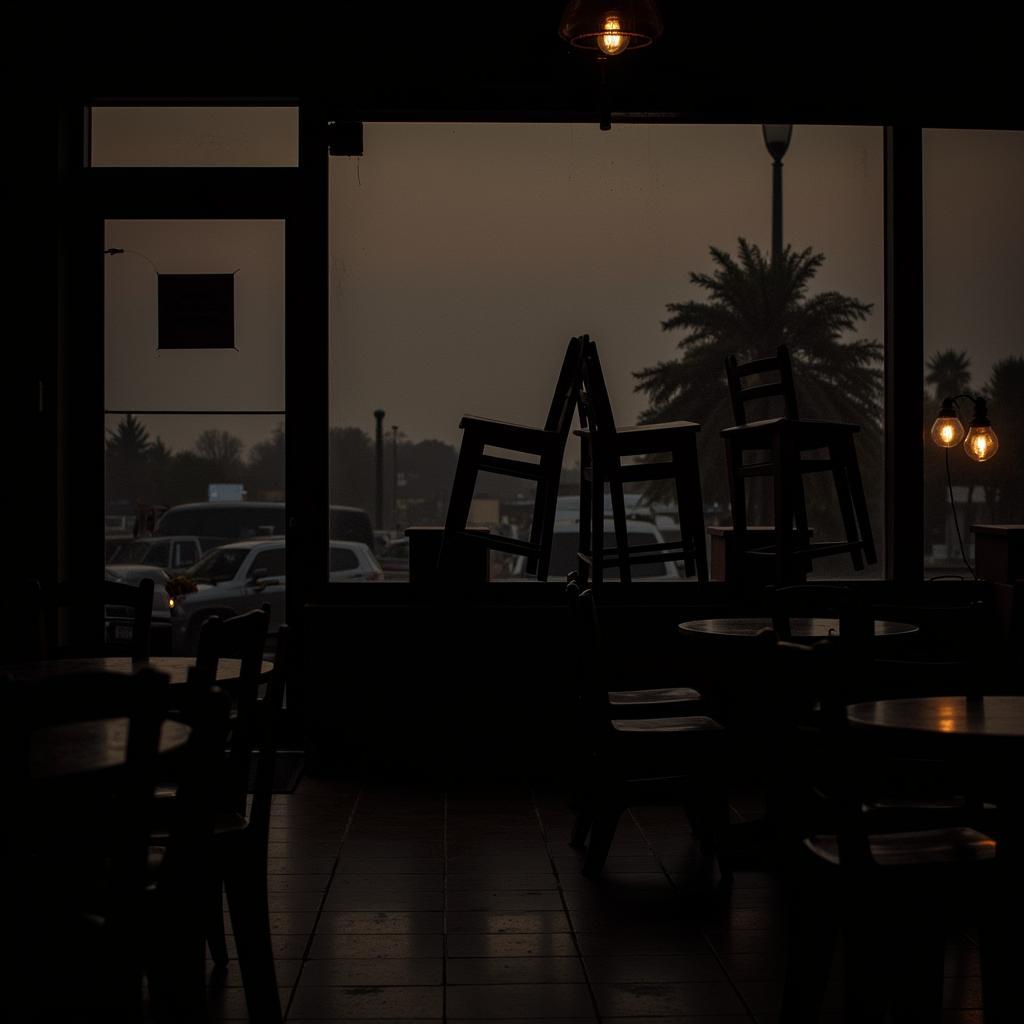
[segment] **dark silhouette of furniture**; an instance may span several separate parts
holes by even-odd
[[[467,415],[460,422],[463,436],[447,514],[439,562],[442,572],[451,572],[458,563],[460,547],[468,543],[480,544],[490,549],[526,556],[526,572],[537,574],[539,581],[547,579],[561,465],[566,442],[578,402],[583,338],[572,338],[567,347],[543,429]],[[476,479],[481,472],[534,481],[536,490],[529,541],[489,532],[485,534],[467,529]],[[484,453],[487,448],[502,450],[502,455]],[[527,457],[513,459],[507,453]]]
[[[698,714],[701,710],[702,695],[695,689],[688,687],[639,688],[626,690],[612,688],[625,680],[630,671],[635,671],[635,666],[620,666],[614,652],[602,640],[593,592],[589,590],[582,594],[574,573],[570,573],[571,578],[566,587],[566,595],[575,636],[584,649],[598,652],[597,656],[588,654],[579,662],[581,671],[586,667],[597,675],[593,680],[580,680],[581,693],[583,686],[606,687],[609,716],[614,719],[663,717]]]
[[[584,850],[583,874],[596,878],[604,868],[621,814],[630,806],[669,802],[683,806],[704,854],[716,856],[724,879],[732,874],[723,852],[725,832],[728,826],[728,808],[722,760],[724,731],[716,721],[703,715],[665,713],[677,707],[693,708],[700,696],[694,691],[669,690],[667,699],[656,699],[652,691],[630,691],[626,699],[614,699],[607,685],[606,654],[593,593],[588,589],[575,598],[578,711],[575,764],[578,774],[571,805],[576,814],[570,844]],[[636,703],[646,704],[649,716],[639,717]]]
[[[780,345],[775,356],[756,359],[742,365],[731,355],[725,362],[735,426],[721,431],[725,442],[734,532],[745,558],[769,556],[775,559],[775,578],[778,583],[793,582],[815,558],[848,553],[856,571],[878,562],[854,442],[858,425],[800,419],[788,348]],[[846,537],[844,542],[811,542],[802,476],[816,472],[831,472]],[[774,542],[766,546],[747,537],[746,480],[758,477],[771,478],[774,507]],[[747,422],[746,403],[772,397],[783,398],[784,416]],[[803,458],[804,453],[827,450],[826,458]],[[744,384],[748,377],[777,376],[772,380]],[[745,462],[747,452],[759,453],[755,461]]]
[[[846,964],[844,994],[846,1020],[881,1021],[887,1009],[895,1020],[937,1020],[941,1016],[943,968],[946,926],[963,907],[989,907],[996,864],[996,842],[986,834],[965,826],[881,832],[874,827],[862,798],[875,752],[871,743],[860,743],[846,721],[847,657],[838,640],[828,639],[809,646],[780,641],[776,644],[777,668],[791,678],[804,678],[809,688],[815,677],[829,676],[833,684],[821,711],[830,762],[822,787],[829,802],[834,831],[820,832],[811,826],[795,852],[786,973],[781,1022],[818,1021],[838,935],[841,931]],[[808,775],[822,766],[807,764]]]
[[[219,794],[204,881],[206,892],[206,938],[214,963],[222,969],[229,963],[223,919],[223,897],[226,893],[250,1021],[279,1023],[282,1016],[272,952],[267,885],[267,850],[278,723],[287,671],[289,630],[285,624],[278,629],[273,672],[261,678],[260,671],[268,621],[267,611],[255,610],[230,619],[209,619],[201,627],[196,667],[196,685],[207,688],[215,678],[220,657],[241,658],[240,678],[229,686],[234,712],[222,775],[224,785]],[[252,800],[247,799],[252,761],[256,760]],[[258,693],[261,682],[267,683],[262,700]]]
[[[580,399],[581,472],[579,566],[581,582],[601,583],[605,568],[618,567],[621,582],[631,582],[630,565],[682,560],[687,577],[695,573],[702,584],[709,579],[696,440],[699,424],[683,421],[616,428],[595,342],[584,335],[582,389]],[[679,540],[629,546],[624,495],[624,484],[672,480],[677,503],[680,534]],[[610,494],[615,541],[614,548],[604,549],[604,492],[606,485]],[[664,461],[652,461],[655,456],[666,456]],[[632,457],[645,461],[628,463]]]
[[[4,680],[9,714],[31,756],[31,789],[16,795],[10,853],[22,855],[32,901],[29,934],[21,936],[31,950],[28,985],[33,1019],[78,1019],[124,1021],[141,1018],[144,959],[140,937],[144,934],[150,813],[166,699],[167,677],[146,669],[133,676],[94,672],[28,683]]]

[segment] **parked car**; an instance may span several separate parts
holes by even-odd
[[[380,564],[387,578],[396,580],[408,578],[409,570],[409,537],[404,537],[388,542],[379,557]]]
[[[105,567],[105,579],[112,581],[137,586],[142,579],[149,578],[154,581],[152,626],[167,628],[171,622],[171,602],[166,587],[169,577],[167,572],[159,566],[128,564],[113,564]],[[108,643],[130,643],[132,639],[134,614],[134,609],[128,606],[105,605],[105,636]]]
[[[182,535],[215,536],[238,540],[254,537],[282,536],[286,533],[285,504],[281,502],[237,501],[220,501],[183,504],[168,509],[159,520],[154,531],[157,536],[178,536]],[[332,504],[329,508],[329,535],[332,540],[358,541],[367,545],[370,550],[374,550],[374,532],[369,515],[364,509]]]
[[[286,582],[285,539],[272,538],[247,540],[224,545],[209,552],[192,567],[188,575],[196,587],[196,591],[176,595],[171,611],[173,651],[177,654],[195,654],[201,623],[211,616],[229,617],[269,604],[271,611],[270,627],[273,632],[284,620]],[[331,582],[353,582],[382,579],[380,565],[366,544],[352,541],[330,541],[329,578]]]
[[[579,529],[578,520],[562,519],[554,523],[549,580],[564,580],[569,572],[577,568]],[[649,581],[677,580],[681,578],[675,561],[634,564],[630,567],[632,580]],[[664,543],[665,539],[659,529],[649,520],[631,519],[627,521],[627,536],[630,546]],[[614,521],[605,518],[603,543],[606,550],[615,546]],[[513,576],[524,577],[526,558],[518,555]],[[603,579],[616,581],[620,578],[617,567],[604,570]]]
[[[159,566],[173,574],[189,567],[199,560],[201,556],[211,549],[229,542],[232,538],[222,537],[202,537],[187,535],[183,536],[149,537],[134,539],[122,543],[113,551],[108,561],[113,563],[139,565]]]

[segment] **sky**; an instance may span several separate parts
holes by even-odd
[[[674,355],[676,338],[660,329],[667,304],[701,296],[688,274],[710,271],[709,245],[734,251],[739,235],[767,249],[770,243],[771,165],[758,125],[618,125],[603,133],[594,125],[366,124],[363,156],[330,160],[331,425],[355,425],[372,434],[376,407],[411,440],[435,438],[458,444],[458,418],[468,412],[532,424],[542,422],[567,338],[585,331],[597,340],[618,421],[634,423],[646,403],[633,389],[632,372]],[[189,446],[206,426],[230,429],[248,445],[267,437],[283,404],[283,231],[280,222],[108,222],[107,245],[132,251],[107,259],[107,409],[137,409],[151,430],[175,448]],[[1024,132],[927,132],[925,138],[926,353],[951,347],[968,351],[979,387],[996,359],[1023,354]],[[837,289],[875,306],[859,336],[883,339],[883,193],[881,128],[796,125],[784,170],[784,238],[796,248],[813,247],[827,258],[811,290]],[[235,273],[237,351],[161,352],[156,349],[155,272]],[[256,147],[244,160],[271,163],[294,142],[279,113],[268,136],[254,121],[231,127],[238,137],[219,141],[216,113],[206,111],[200,141],[178,144],[179,162],[230,163],[237,148]],[[166,144],[126,108],[95,124],[104,162],[165,162]],[[271,415],[210,417],[144,415],[154,409],[265,411]]]

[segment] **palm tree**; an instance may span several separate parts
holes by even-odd
[[[1024,357],[1012,356],[996,362],[992,368],[990,379],[985,389],[994,428],[1004,443],[993,461],[978,469],[989,470],[987,477],[989,484],[986,491],[992,505],[993,521],[1000,523],[1018,523],[1024,520],[1024,462],[1020,440],[1024,435]],[[993,492],[999,495],[992,503]]]
[[[937,403],[946,397],[952,397],[966,392],[971,382],[970,360],[966,352],[950,349],[943,351],[937,351],[930,356],[927,362],[926,383],[933,385],[933,396]]]
[[[738,257],[712,246],[713,273],[690,273],[691,283],[709,294],[707,299],[668,304],[671,316],[661,324],[664,331],[684,331],[678,343],[681,356],[635,372],[636,389],[645,393],[650,403],[640,420],[647,423],[684,419],[701,422],[700,446],[705,499],[727,508],[728,495],[720,430],[733,424],[724,371],[724,358],[733,354],[740,362],[773,353],[780,344],[788,345],[793,362],[802,417],[858,423],[861,427],[858,448],[871,504],[877,511],[881,506],[882,347],[877,341],[847,337],[871,313],[871,305],[833,291],[808,295],[809,285],[826,258],[808,248],[798,252],[788,245],[775,261],[765,256],[757,245],[738,239]],[[835,504],[814,473],[808,488],[808,504],[820,511]]]

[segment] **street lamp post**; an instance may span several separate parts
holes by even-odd
[[[393,528],[397,533],[398,527],[398,445],[399,427],[393,424],[391,428],[392,432],[393,478],[393,493],[392,510]]]
[[[375,528],[379,530],[383,529],[383,434],[382,423],[386,414],[384,410],[378,408],[374,413],[376,424],[376,449]]]
[[[789,124],[762,124],[764,142],[773,161],[772,236],[771,258],[773,262],[780,256],[783,248],[783,211],[782,182],[783,158],[787,151],[791,140],[793,126]]]

